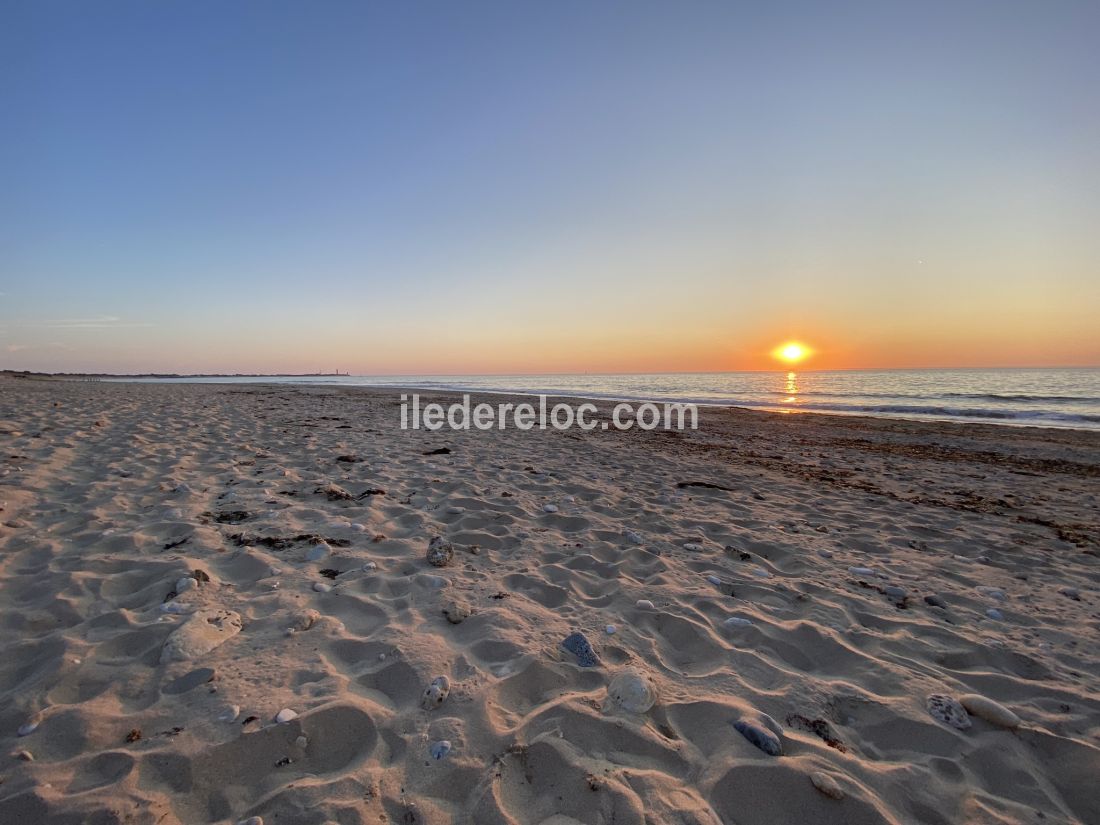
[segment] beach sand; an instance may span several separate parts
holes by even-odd
[[[1100,435],[1080,432],[705,409],[695,432],[400,431],[397,392],[262,385],[145,385],[0,377],[0,823],[232,823],[257,815],[266,823],[475,823],[481,825],[695,825],[775,823],[1100,823]],[[561,642],[579,630],[595,650],[593,667],[580,662]],[[428,564],[429,541],[440,535],[454,555]]]

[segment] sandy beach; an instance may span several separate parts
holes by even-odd
[[[401,431],[396,392],[264,385],[130,384],[0,378],[0,823],[227,823],[495,825],[754,825],[766,823],[1098,823],[1100,807],[1100,434],[1070,431],[706,409],[692,432]]]

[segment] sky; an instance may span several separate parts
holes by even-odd
[[[1100,365],[1100,6],[1096,2],[631,3],[160,1],[13,0],[0,8],[0,368],[100,372],[350,372],[354,374],[704,371],[775,368],[772,349],[790,339],[810,346],[812,368]]]

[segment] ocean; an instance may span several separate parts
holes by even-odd
[[[278,383],[409,388],[553,395],[634,401],[675,401],[791,412],[816,412],[930,420],[978,421],[990,423],[1100,430],[1100,368],[1036,369],[724,372],[720,373],[391,376],[301,376],[146,379],[164,381]]]

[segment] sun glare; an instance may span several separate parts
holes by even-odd
[[[810,355],[810,350],[805,346],[796,342],[788,342],[774,350],[773,355],[778,359],[790,364],[794,364],[800,362]]]

